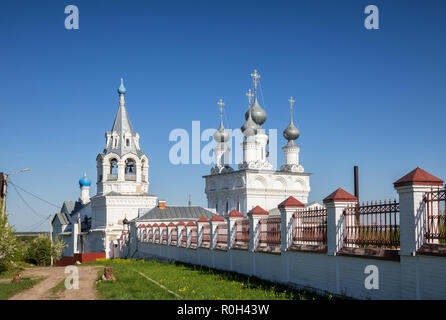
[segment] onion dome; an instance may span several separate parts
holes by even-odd
[[[248,111],[248,118],[241,128],[242,133],[246,136],[251,136],[256,134],[258,127],[258,125],[252,120],[251,113],[252,110],[250,108]]]
[[[86,175],[86,173],[84,173],[84,176],[79,180],[79,184],[80,188],[85,187],[90,187],[91,185],[91,181]]]
[[[230,138],[229,132],[223,127],[223,123],[221,122],[220,122],[220,127],[214,134],[214,140],[218,143],[222,143],[227,142]]]
[[[252,119],[256,124],[261,125],[265,122],[267,118],[266,111],[263,109],[261,107],[258,102],[257,97],[258,96],[255,96],[253,106],[251,111],[251,115]]]
[[[291,122],[289,126],[283,131],[283,135],[285,139],[290,140],[295,140],[299,138],[300,134],[300,133],[296,126]]]
[[[298,139],[300,135],[300,131],[295,126],[293,122],[293,105],[295,101],[292,96],[288,101],[290,102],[290,123],[288,127],[283,131],[283,135],[285,139],[289,141]]]
[[[123,78],[121,78],[121,84],[119,88],[118,89],[118,93],[120,94],[124,94],[126,93],[126,89],[123,84]]]

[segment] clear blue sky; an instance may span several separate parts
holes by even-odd
[[[251,83],[249,75],[255,67],[261,72],[263,93],[268,117],[265,127],[279,129],[279,148],[285,143],[281,135],[289,120],[287,98],[295,96],[295,120],[300,131],[301,161],[306,171],[312,173],[310,201],[321,200],[339,186],[353,192],[353,165],[360,166],[360,193],[363,200],[396,198],[392,182],[418,166],[441,178],[446,179],[445,118],[446,26],[444,1],[250,1],[74,1],[10,1],[3,3],[0,12],[0,56],[1,146],[0,171],[8,172],[29,167],[33,171],[10,177],[16,184],[56,204],[79,198],[78,180],[85,171],[96,182],[96,156],[104,147],[104,133],[111,128],[118,105],[117,89],[120,77],[124,77],[127,90],[126,105],[134,126],[141,136],[141,145],[150,162],[150,192],[167,200],[168,204],[186,204],[190,193],[194,204],[207,206],[202,175],[208,174],[211,167],[204,165],[171,165],[167,159],[172,144],[168,139],[171,129],[184,128],[190,132],[192,120],[200,120],[202,129],[218,126],[216,101],[222,97],[227,105],[225,124],[231,128],[240,128],[247,106],[245,94]],[[44,218],[58,210],[23,193],[23,197],[39,214],[31,212],[10,186],[8,204],[11,221],[19,231],[38,225]],[[372,31],[364,29],[364,7],[374,3],[380,10],[380,29]],[[80,30],[64,29],[65,5],[77,4],[80,14]],[[280,148],[278,163],[284,161]],[[46,223],[36,229],[48,230]]]

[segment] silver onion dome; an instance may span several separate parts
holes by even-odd
[[[256,124],[261,125],[266,121],[267,117],[266,111],[262,108],[261,107],[258,102],[257,98],[255,95],[253,106],[251,110],[251,115],[252,119]]]
[[[295,140],[299,138],[300,134],[299,130],[295,126],[293,122],[290,122],[289,126],[283,131],[283,135],[286,140]]]
[[[229,132],[223,127],[223,123],[221,121],[220,126],[220,128],[215,132],[213,136],[215,141],[218,143],[222,143],[227,142],[230,138]]]
[[[251,109],[249,109],[248,112],[248,117],[246,121],[242,126],[241,129],[242,133],[246,136],[251,136],[256,134],[258,126],[252,119],[251,114]]]

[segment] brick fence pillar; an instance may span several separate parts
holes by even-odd
[[[239,220],[243,219],[243,214],[240,212],[234,209],[235,210],[232,210],[228,216],[228,239],[227,246],[228,250],[232,248],[235,242],[236,234],[236,228],[235,224],[237,220]]]
[[[225,223],[225,219],[222,217],[218,215],[214,215],[210,221],[210,249],[214,249],[216,247],[217,243],[217,235],[218,237],[217,231],[218,224]]]
[[[327,209],[327,255],[335,255],[342,248],[344,244],[345,228],[345,222],[343,213],[345,208],[349,206],[357,204],[358,199],[354,196],[344,190],[339,188],[324,199],[323,201]]]
[[[303,209],[305,205],[303,203],[291,196],[277,206],[280,211],[281,215],[281,251],[287,251],[291,245],[293,241],[293,234],[294,222],[293,215],[299,208]]]
[[[249,251],[254,252],[257,248],[259,244],[260,236],[260,223],[261,218],[266,218],[269,214],[268,212],[259,206],[257,206],[247,213],[250,221],[250,238]]]
[[[394,187],[399,195],[400,213],[400,255],[415,255],[416,251],[423,245],[426,230],[425,225],[425,206],[423,200],[426,193],[433,190],[437,190],[441,188],[444,181],[430,174],[422,169],[418,167],[395,182]]]

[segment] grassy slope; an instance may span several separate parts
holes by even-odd
[[[154,261],[116,260],[98,261],[94,264],[113,266],[117,282],[103,281],[97,285],[99,295],[104,299],[178,299],[175,296],[146,279],[135,271],[139,271],[176,293],[184,299],[212,300],[225,299],[245,300],[250,299],[265,299],[269,300],[280,299],[306,300],[311,299],[328,299],[303,291],[299,291],[289,287],[231,272],[221,271],[204,267],[178,263],[173,264]]]

